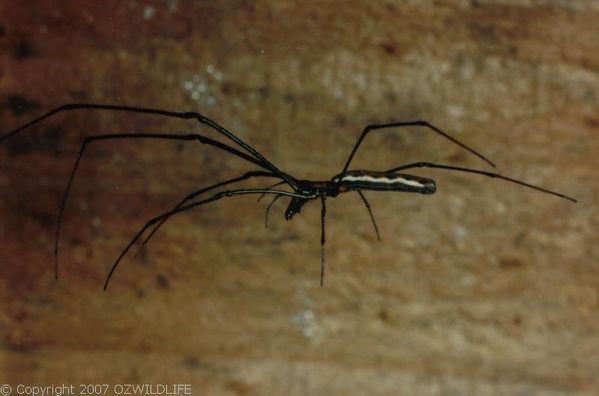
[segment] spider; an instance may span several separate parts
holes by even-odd
[[[104,284],[105,291],[120,262],[138,240],[150,229],[149,233],[141,243],[140,250],[164,223],[172,216],[220,199],[237,195],[258,194],[260,199],[266,195],[274,196],[266,211],[265,224],[270,210],[276,199],[289,196],[290,200],[284,215],[286,220],[292,219],[308,201],[319,200],[321,205],[320,272],[320,285],[323,286],[325,270],[325,239],[326,199],[335,197],[342,193],[355,192],[359,195],[368,212],[378,239],[380,240],[379,231],[369,203],[362,192],[366,190],[432,194],[436,192],[435,180],[399,172],[415,168],[432,168],[480,175],[503,180],[574,202],[575,198],[493,172],[450,165],[422,162],[409,163],[383,171],[359,170],[348,170],[353,158],[366,136],[371,132],[378,130],[411,126],[424,127],[474,155],[494,168],[494,163],[478,152],[426,121],[420,120],[368,125],[362,131],[341,171],[329,180],[319,181],[299,179],[281,170],[251,146],[224,127],[202,114],[195,112],[181,112],[150,108],[116,105],[79,103],[60,106],[17,128],[0,137],[0,143],[28,128],[58,113],[75,110],[99,110],[149,114],[163,117],[195,120],[219,133],[231,141],[228,145],[199,134],[128,133],[92,135],[84,138],[69,177],[60,204],[55,232],[54,255],[55,278],[58,279],[58,258],[61,224],[70,189],[80,162],[88,145],[98,141],[116,139],[147,139],[195,142],[212,146],[257,166],[259,170],[249,171],[237,177],[219,182],[192,192],[186,196],[171,209],[149,220],[135,235],[122,251],[111,267]],[[252,178],[272,178],[279,181],[267,188],[235,188],[217,192],[201,199],[196,199],[209,191]],[[287,185],[292,192],[274,188],[280,185]]]

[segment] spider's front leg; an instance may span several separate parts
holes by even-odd
[[[202,189],[197,190],[183,198],[172,210],[175,211],[180,208],[188,202],[200,195],[216,188],[225,186],[226,185],[241,181],[254,177],[273,177],[278,178],[279,176],[269,172],[261,171],[250,171],[241,176],[223,181]],[[143,241],[134,256],[136,258],[148,242],[163,224],[168,220],[170,216],[164,216],[156,225],[149,234]],[[268,211],[274,202],[274,199],[267,209],[267,214],[268,216]],[[281,196],[279,195],[275,196],[275,200]],[[276,184],[283,184],[285,181]]]
[[[219,200],[226,197],[230,197],[238,195],[255,194],[272,194],[293,197],[305,198],[305,196],[291,192],[269,189],[239,189],[235,190],[228,190],[217,193],[208,198],[187,204],[171,210],[153,218],[146,223],[135,235],[125,248],[123,250],[111,268],[104,284],[104,289],[106,290],[111,279],[120,262],[131,248],[147,229],[160,222],[175,215],[192,209],[211,202]]]
[[[254,148],[235,135],[229,130],[202,114],[195,112],[186,112],[121,105],[82,103],[71,103],[63,105],[48,112],[25,124],[3,135],[0,135],[0,143],[5,140],[42,121],[62,112],[82,110],[111,111],[156,115],[157,116],[187,120],[193,119],[207,126],[223,135],[245,151],[244,155],[252,158],[252,162],[259,163],[260,166],[278,175],[289,184],[295,188],[297,187],[293,178],[280,170]],[[219,142],[214,146],[229,147],[226,151],[239,151]]]
[[[58,259],[60,235],[62,221],[68,198],[74,179],[74,178],[87,147],[92,144],[101,141],[119,139],[147,139],[166,140],[187,141],[185,142],[195,141],[215,147],[254,164],[268,171],[263,173],[270,173],[270,169],[260,161],[253,157],[234,148],[222,143],[198,134],[178,134],[145,133],[141,134],[117,134],[95,135],[86,137],[82,143],[71,172],[60,203],[56,228],[55,233],[54,254],[55,270],[55,278],[58,279]],[[30,123],[15,131],[19,131],[33,123]],[[2,138],[3,139],[11,135],[9,134]]]

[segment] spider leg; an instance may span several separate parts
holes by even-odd
[[[323,195],[321,195],[321,253],[321,266],[320,281],[320,285],[322,288],[324,284],[325,264],[325,231],[326,209],[326,197]]]
[[[418,126],[422,126],[428,128],[434,132],[475,155],[495,168],[495,164],[488,159],[483,155],[448,134],[435,126],[426,121],[417,120],[415,121],[411,121],[391,123],[386,124],[370,125],[366,126],[362,132],[349,156],[341,173],[345,173],[347,170],[357,150],[368,133],[375,130],[397,127]]]
[[[279,176],[294,188],[298,187],[295,179],[280,170],[263,156],[258,151],[228,130],[209,118],[197,112],[180,112],[149,108],[116,105],[96,104],[86,104],[78,103],[76,104],[66,104],[48,112],[0,137],[0,142],[17,134],[23,130],[32,126],[60,112],[76,110],[104,110],[134,113],[152,114],[164,117],[183,119],[194,119],[203,124],[215,130],[234,142],[250,154],[256,161],[260,162],[262,168],[266,168]]]
[[[164,213],[151,219],[139,230],[117,258],[110,270],[104,285],[104,290],[106,290],[111,279],[120,262],[130,249],[149,227],[159,222],[163,219],[171,216],[191,209],[211,202],[219,200],[225,197],[231,197],[236,195],[253,194],[262,194],[260,193],[274,194],[302,198],[311,198],[304,195],[294,193],[280,190],[264,189],[238,189],[236,190],[232,190],[222,191],[215,194],[208,198],[188,204]]]
[[[220,187],[236,182],[242,181],[252,177],[279,177],[272,173],[261,171],[250,171],[240,176],[217,183],[193,192],[181,200],[172,210],[175,210],[181,207],[186,203],[191,200],[204,193],[214,189]],[[160,220],[141,244],[134,257],[138,256],[148,242],[163,224],[167,221],[170,216],[167,216]],[[279,195],[275,196],[279,198]]]
[[[282,182],[278,182],[268,187],[269,188],[273,188],[280,185],[285,184],[285,181],[280,181]],[[266,194],[261,194],[257,200],[258,202],[262,200]]]
[[[274,204],[281,196],[282,195],[276,195],[273,199],[269,204],[266,209],[265,214],[265,228],[268,228],[268,221],[269,213],[271,208]]]
[[[486,176],[492,178],[496,178],[520,185],[565,199],[573,202],[577,202],[577,200],[566,195],[531,184],[515,179],[501,175],[497,173],[461,167],[447,165],[428,163],[430,162],[417,162],[404,165],[391,169],[386,172],[394,172],[406,169],[423,167],[470,173]]]
[[[55,233],[54,256],[55,260],[55,278],[58,279],[58,257],[60,234],[63,217],[69,193],[76,173],[87,146],[95,142],[104,140],[121,139],[156,139],[186,141],[197,141],[218,148],[257,165],[262,168],[269,170],[263,163],[248,155],[234,148],[222,143],[198,134],[182,134],[178,135],[164,134],[152,134],[147,133],[143,134],[113,134],[89,136],[84,139],[71,172],[69,176],[67,184],[61,200]]]
[[[361,190],[357,190],[357,191],[361,198],[367,209],[373,225],[377,238],[378,241],[382,241],[381,240],[378,227],[371,209],[371,207],[369,203],[364,195]]]

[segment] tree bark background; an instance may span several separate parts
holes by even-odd
[[[599,9],[597,1],[530,0],[412,1],[242,1],[167,1],[58,1],[0,2],[0,129],[3,133],[65,102],[91,102],[199,111],[230,129],[287,172],[300,178],[325,180],[339,172],[361,130],[366,124],[415,119],[429,120],[496,161],[500,173],[577,197],[578,205],[498,180],[433,170],[414,172],[437,180],[438,192],[433,196],[367,193],[383,236],[379,244],[358,195],[328,199],[326,287],[319,288],[319,205],[312,203],[290,222],[283,221],[284,199],[273,206],[268,230],[263,227],[266,202],[250,197],[228,198],[171,220],[161,229],[140,258],[124,260],[107,292],[100,290],[108,269],[130,238],[148,219],[168,209],[189,192],[254,168],[212,148],[191,143],[120,141],[97,143],[88,148],[68,203],[61,243],[59,282],[53,279],[53,238],[58,204],[82,138],[94,134],[133,132],[213,133],[195,123],[142,115],[89,111],[63,113],[0,144],[0,384],[191,383],[194,394],[379,395],[590,395],[599,393],[599,300],[598,199],[599,55]],[[484,163],[424,129],[373,133],[356,156],[355,168],[379,170],[418,160],[487,169]]]

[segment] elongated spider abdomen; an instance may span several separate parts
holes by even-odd
[[[412,175],[393,172],[379,172],[360,170],[354,170],[338,175],[332,181],[338,183],[343,191],[368,190],[414,192],[424,194],[432,194],[436,192],[436,185],[434,180]]]

